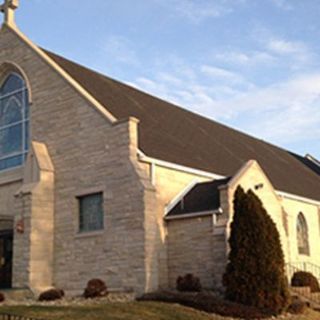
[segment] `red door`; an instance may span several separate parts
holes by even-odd
[[[0,231],[0,288],[11,288],[12,284],[12,259],[13,239],[13,232],[11,231]]]

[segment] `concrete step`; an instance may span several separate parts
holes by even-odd
[[[311,293],[311,291],[309,287],[290,287],[291,295],[292,293],[293,298],[297,297],[303,301],[307,302],[310,308],[312,308],[316,310],[319,310],[320,308],[320,293]]]
[[[2,289],[0,292],[4,294],[6,300],[21,301],[30,299],[34,299],[34,295],[30,289]]]
[[[317,300],[320,304],[320,292],[314,292],[310,294],[312,298],[312,299]]]

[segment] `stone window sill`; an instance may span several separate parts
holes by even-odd
[[[77,233],[75,236],[76,239],[86,238],[102,236],[104,234],[104,230],[97,230],[97,231],[81,232]]]
[[[23,179],[23,168],[21,167],[16,167],[18,168],[13,168],[6,170],[0,171],[0,185],[11,183],[15,182],[20,181]]]

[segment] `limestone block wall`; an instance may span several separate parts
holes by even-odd
[[[1,229],[7,229],[6,221],[11,218],[12,222],[15,214],[14,195],[21,185],[22,175],[21,170],[15,170],[15,175],[8,176],[8,172],[3,172],[3,174],[0,173],[0,217]],[[13,227],[11,222],[11,226],[9,229]],[[3,221],[2,219],[3,216]]]
[[[16,213],[14,217],[14,221],[15,225],[23,218],[23,224],[24,232],[18,234],[16,229],[14,231],[13,254],[13,269],[12,282],[13,288],[30,288],[30,251],[31,243],[30,239],[31,229],[31,224],[32,198],[30,193],[23,195],[17,195],[17,189],[15,195],[15,209]]]
[[[146,241],[157,237],[156,233],[145,220],[145,216],[151,216],[154,209],[154,189],[137,163],[136,156],[137,150],[133,132],[136,125],[131,121],[111,123],[107,117],[95,108],[64,79],[13,32],[4,27],[0,34],[0,63],[10,61],[18,65],[28,78],[32,92],[31,121],[32,140],[46,144],[55,170],[54,213],[54,245],[53,280],[52,285],[61,287],[69,293],[80,293],[91,278],[99,277],[106,281],[109,288],[132,289],[138,292],[155,289],[157,285],[156,276],[151,276],[157,269],[157,261],[153,258],[146,259],[146,250],[151,252],[155,244]],[[104,201],[104,230],[80,235],[78,220],[79,212],[77,196],[103,191]]]
[[[172,220],[168,221],[168,255],[169,283],[170,287],[175,288],[177,277],[184,275],[187,273],[191,273],[199,277],[203,288],[212,289],[214,285],[214,266],[215,262],[213,258],[213,248],[215,244],[213,242],[213,225],[212,216],[205,216],[207,217],[190,218],[186,219]]]
[[[169,245],[168,236],[169,231],[166,223],[164,219],[165,211],[166,208],[176,196],[177,196],[194,181],[206,181],[211,179],[206,176],[194,173],[184,171],[159,165],[159,164],[152,165],[148,163],[140,162],[140,166],[154,186],[156,191],[156,215],[151,216],[155,219],[153,223],[149,223],[149,225],[157,226],[159,234],[159,239],[157,251],[152,253],[153,257],[155,254],[158,261],[158,278],[160,288],[167,288],[169,284],[169,280],[168,267],[169,269],[167,251]]]

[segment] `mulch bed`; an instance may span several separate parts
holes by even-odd
[[[264,313],[262,311],[256,308],[242,305],[224,300],[218,297],[214,293],[207,291],[209,292],[189,293],[185,292],[167,291],[161,291],[163,292],[158,292],[146,294],[138,300],[145,301],[158,301],[170,303],[178,303],[185,306],[192,307],[192,308],[210,313],[214,313],[222,316],[239,318],[246,319],[258,319],[267,318],[272,315]]]

